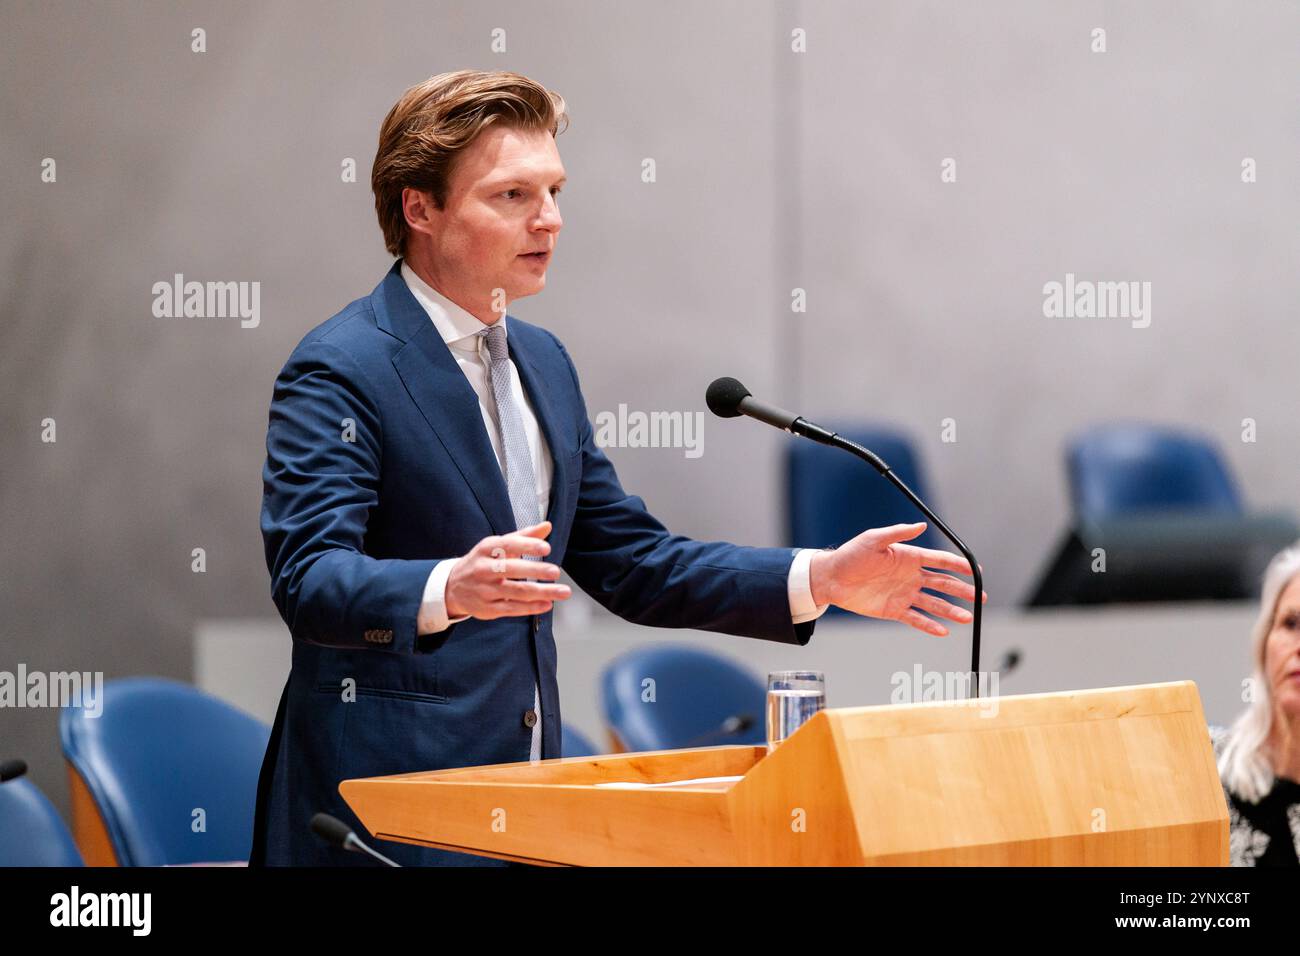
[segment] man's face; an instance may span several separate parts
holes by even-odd
[[[492,125],[458,156],[450,175],[444,209],[438,211],[426,195],[407,189],[402,197],[412,231],[408,240],[408,255],[417,271],[427,272],[436,289],[487,323],[495,320],[511,300],[541,292],[562,223],[556,199],[566,177],[554,138],[546,131],[527,131]],[[504,303],[497,293],[504,289]]]

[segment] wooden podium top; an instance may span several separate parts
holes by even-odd
[[[818,713],[770,755],[760,746],[731,746],[537,761],[342,781],[339,791],[374,837],[545,865],[1227,865],[1228,814],[1195,684],[1183,682],[965,701],[832,709]]]

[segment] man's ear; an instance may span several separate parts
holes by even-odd
[[[416,189],[412,187],[405,187],[402,192],[402,204],[404,217],[409,229],[429,236],[434,224],[434,219],[440,212],[434,204],[431,193]]]

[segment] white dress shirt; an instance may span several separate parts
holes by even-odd
[[[439,293],[423,280],[403,261],[400,272],[415,299],[428,314],[477,396],[485,428],[503,475],[505,471],[495,400],[490,379],[490,358],[485,340],[473,337],[486,326],[478,319]],[[553,461],[532,406],[524,390],[515,363],[510,359],[510,390],[521,415],[533,463],[540,515],[547,516],[553,469]],[[445,594],[447,579],[459,557],[438,561],[426,582],[417,621],[417,634],[437,633],[467,617],[449,619],[446,611]],[[788,577],[788,592],[793,624],[802,623],[819,617],[829,605],[815,605],[811,596],[809,568],[814,549],[800,549],[793,560]],[[540,711],[534,729],[534,758],[540,745],[541,716]]]

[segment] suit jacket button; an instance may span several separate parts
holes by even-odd
[[[523,719],[523,723],[525,727],[530,728],[534,727],[537,722],[537,716],[534,710],[530,708],[524,712]]]
[[[540,629],[540,617],[535,615],[533,618],[533,630],[536,634]]]

